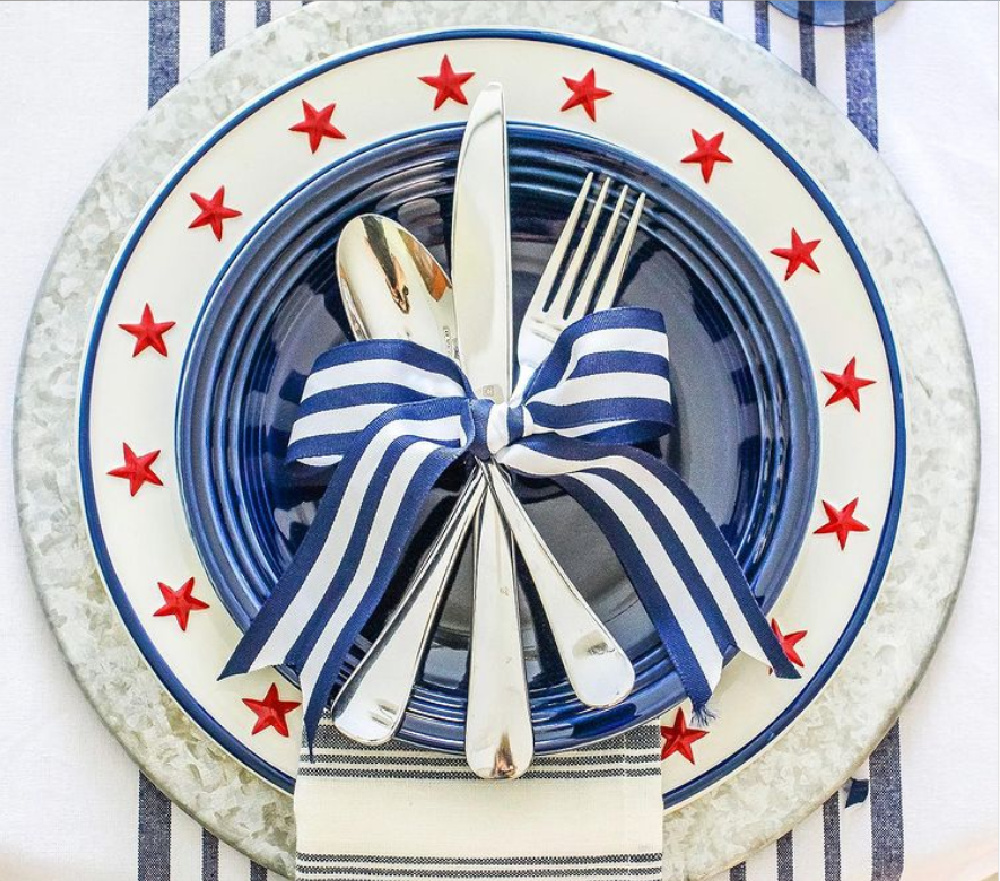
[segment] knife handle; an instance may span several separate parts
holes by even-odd
[[[513,542],[493,492],[485,494],[474,538],[474,594],[465,743],[466,760],[476,775],[483,778],[516,778],[527,770],[533,755],[533,737],[522,650]],[[492,463],[478,463],[489,485],[503,478]]]
[[[486,482],[482,469],[476,469],[466,485],[433,544],[422,557],[416,573],[392,617],[342,689],[334,713],[334,723],[339,731],[352,740],[371,745],[383,744],[393,737],[402,721],[446,586],[458,561],[465,538],[486,493]]]

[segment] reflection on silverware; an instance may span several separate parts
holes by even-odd
[[[337,252],[337,265],[342,297],[351,327],[356,338],[396,338],[409,339],[454,358],[457,356],[455,323],[452,293],[447,277],[431,254],[403,227],[391,220],[374,215],[365,215],[348,222],[340,236]]]

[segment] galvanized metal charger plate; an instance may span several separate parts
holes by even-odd
[[[669,5],[625,2],[507,4],[485,13],[479,4],[409,2],[397,4],[317,4],[277,22],[221,55],[168,95],[120,147],[79,204],[43,284],[28,333],[18,400],[16,457],[21,523],[35,580],[67,658],[101,716],[156,784],[211,830],[260,862],[289,873],[294,838],[290,797],[252,774],[202,732],[177,705],[145,662],[125,629],[95,569],[80,506],[73,448],[78,370],[92,306],[125,235],[158,183],[202,136],[245,101],[305,66],[366,42],[420,29],[491,24],[556,29],[618,40],[686,72],[746,109],[801,161],[830,197],[864,252],[890,314],[906,372],[909,423],[907,482],[899,535],[884,585],[856,644],[821,694],[776,742],[713,789],[665,815],[665,878],[696,878],[725,867],[783,832],[830,794],[876,743],[917,681],[943,626],[964,568],[975,501],[978,457],[975,397],[966,346],[951,291],[920,222],[879,159],[839,113],[769,55],[710,22]]]

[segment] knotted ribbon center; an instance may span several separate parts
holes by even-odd
[[[524,405],[514,405],[507,402],[497,403],[487,399],[475,398],[470,401],[470,411],[474,428],[474,433],[468,450],[477,458],[484,461],[498,456],[504,448],[519,441],[533,432],[533,424],[529,410]]]

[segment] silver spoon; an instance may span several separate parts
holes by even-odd
[[[356,338],[404,338],[456,358],[456,321],[449,278],[430,252],[398,223],[374,214],[352,219],[341,233],[337,255],[340,290]],[[352,740],[375,745],[390,740],[403,718],[440,602],[486,488],[481,469],[475,469],[438,536],[424,555],[397,609],[339,694],[334,714],[335,727]],[[580,701],[589,706],[606,707],[620,702],[630,693],[635,679],[631,662],[549,551],[506,479],[492,481],[495,496],[531,574],[570,683]]]

